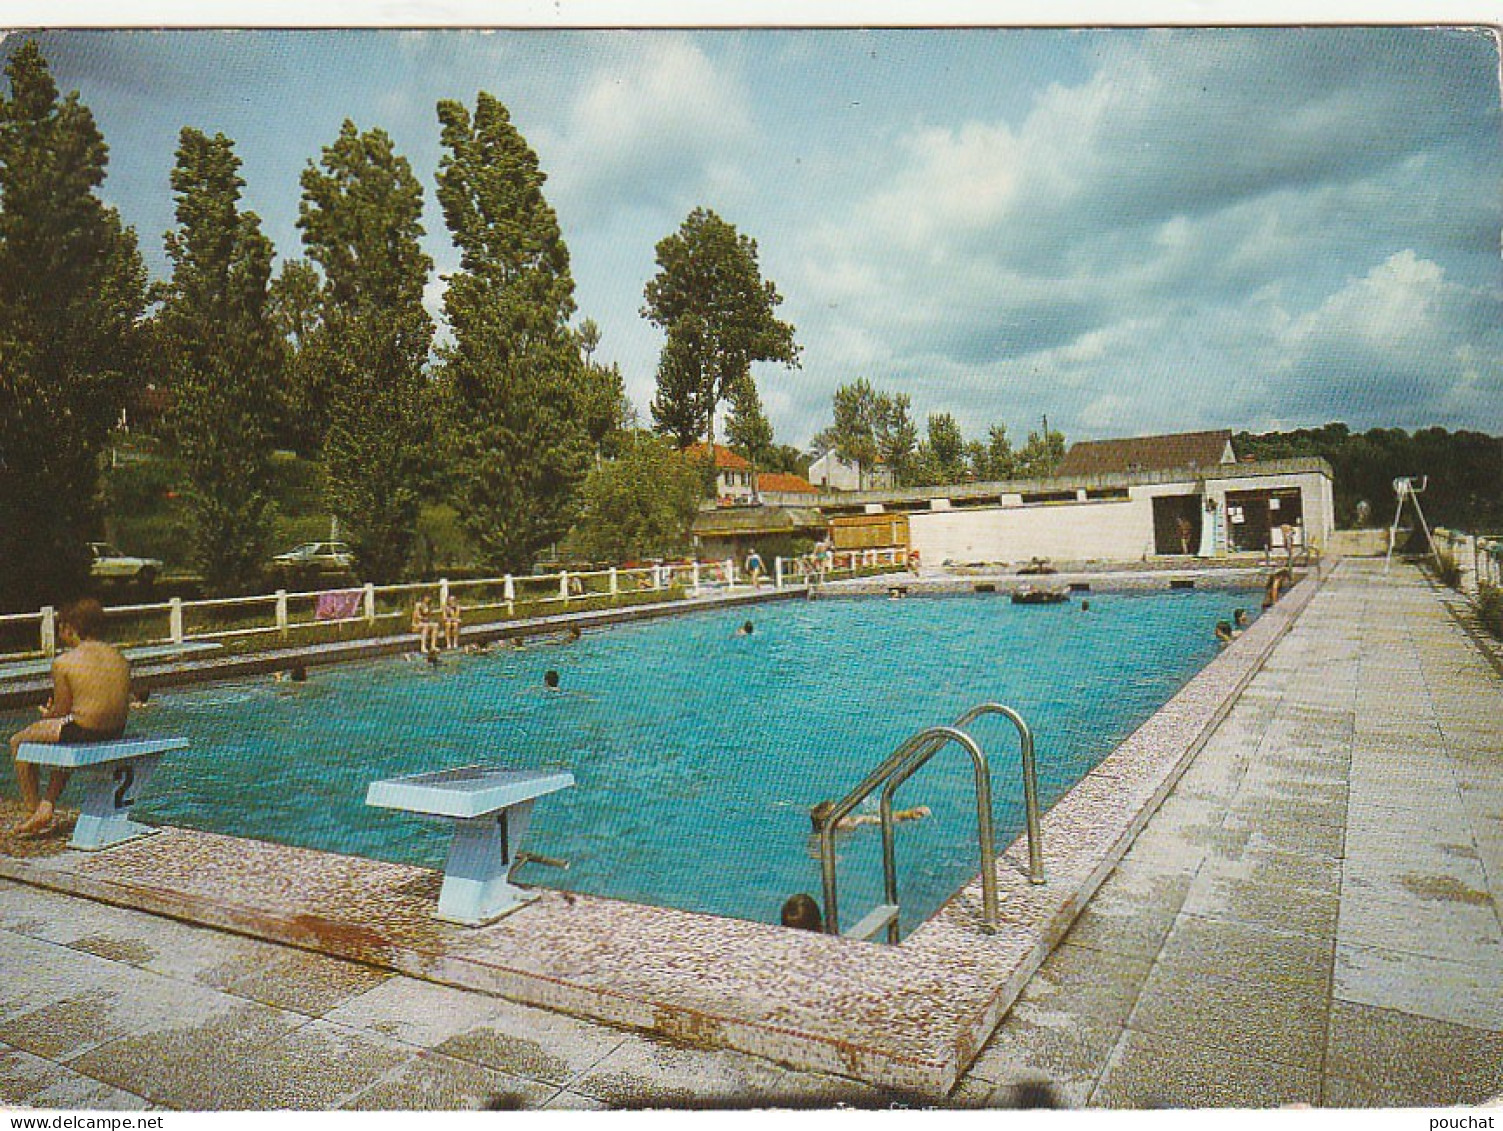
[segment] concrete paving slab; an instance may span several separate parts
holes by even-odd
[[[225,996],[213,1009],[185,1012],[166,1025],[150,1028],[97,1047],[68,1063],[71,1068],[94,1079],[139,1093],[151,1102],[177,1108],[194,1101],[213,1105],[213,1083],[232,1080],[270,1044],[308,1022],[305,1017]]]
[[[284,953],[274,961],[262,964],[224,983],[223,988],[229,993],[313,1017],[320,1017],[352,998],[360,995],[390,979],[392,975],[390,971],[307,952]]]
[[[624,1032],[501,999],[398,976],[329,1013],[327,1020],[376,1032],[523,1079],[562,1086],[575,1079],[621,1045],[627,1036]]]
[[[1503,1032],[1503,970],[1492,964],[1462,963],[1378,947],[1338,945],[1333,995],[1341,1000],[1399,1011],[1421,1017]]]
[[[1462,902],[1431,903],[1419,898],[1400,901],[1380,901],[1363,892],[1343,902],[1338,940],[1341,945],[1378,947],[1478,966],[1503,966],[1503,940],[1495,907]]]
[[[768,1061],[727,1050],[701,1050],[630,1037],[572,1086],[571,1090],[618,1108],[770,1107],[825,1108],[843,1104],[862,1107],[886,1107],[896,1098],[866,1084],[775,1067]]]
[[[81,1109],[100,1111],[141,1111],[150,1108],[149,1102],[142,1097],[82,1075],[52,1060],[9,1047],[0,1046],[0,1105],[66,1110]]]
[[[1091,1105],[1112,1108],[1268,1108],[1297,1103],[1315,1104],[1320,1098],[1320,1076],[1315,1073],[1259,1058],[1231,1055],[1222,1047],[1204,1046],[1176,1037],[1129,1030],[1125,1032],[1090,1100]]]
[[[560,1090],[467,1061],[424,1051],[412,1057],[340,1106],[348,1110],[399,1111],[518,1110],[546,1107]]]
[[[1400,1100],[1410,1105],[1443,1106],[1480,1103],[1503,1092],[1503,1033],[1418,1017],[1403,1012],[1336,1000],[1332,1006],[1326,1072],[1331,1077],[1354,1081],[1380,1089],[1385,1103]]]
[[[1211,919],[1226,920],[1324,939],[1334,937],[1340,903],[1336,893],[1278,883],[1253,882],[1203,871],[1188,894],[1183,909],[1185,913]]]
[[[1318,1072],[1324,1052],[1328,993],[1284,984],[1272,987],[1261,981],[1249,983],[1207,974],[1202,967],[1160,957],[1126,1025],[1129,1031],[1151,1033],[1207,1048],[1218,1048],[1236,1056],[1247,1056]]]
[[[1329,996],[1332,982],[1332,943],[1304,935],[1284,933],[1243,923],[1210,919],[1187,913],[1177,919],[1160,954],[1159,963],[1171,969],[1191,970],[1238,981],[1250,986],[1262,986],[1275,995],[1285,992]]]
[[[373,1035],[315,1020],[285,1033],[258,1048],[230,1074],[179,1080],[166,1099],[171,1106],[192,1111],[261,1109],[327,1110],[345,1105],[397,1067],[417,1055],[417,1051]]]

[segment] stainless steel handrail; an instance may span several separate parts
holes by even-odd
[[[983,703],[964,713],[951,726],[957,733],[983,714],[1003,714],[1019,730],[1022,760],[1025,808],[1029,849],[1029,879],[1034,884],[1045,883],[1032,733],[1017,711],[998,703]],[[890,905],[899,905],[892,805],[895,792],[943,747],[944,741],[935,741],[919,747],[887,777],[879,802],[882,832],[885,900]],[[976,780],[978,837],[981,844],[983,901],[988,931],[996,927],[996,878],[989,765],[977,746],[973,756]],[[898,942],[899,923],[895,920],[888,925],[889,942]]]
[[[952,726],[926,728],[904,742],[822,817],[819,828],[826,933],[839,934],[838,898],[833,840],[839,822],[879,786],[885,786],[881,802],[884,869],[889,904],[896,904],[895,854],[891,802],[895,790],[950,741],[958,743],[971,755],[975,772],[978,803],[978,838],[981,844],[984,913],[988,931],[995,930],[997,919],[995,856],[992,836],[990,774],[988,762],[979,745],[962,728],[986,713],[1003,714],[1013,722],[1020,736],[1030,860],[1030,881],[1037,884],[1045,882],[1043,865],[1033,740],[1031,730],[1017,712],[999,703],[983,703],[962,714]],[[895,919],[888,927],[890,941],[896,941],[898,925]]]
[[[839,823],[858,804],[884,781],[889,774],[902,765],[911,754],[926,743],[935,742],[937,746],[949,741],[958,741],[973,751],[973,757],[984,758],[973,740],[962,732],[949,727],[931,727],[917,733],[904,742],[849,794],[823,816],[819,833],[823,881],[825,932],[832,934],[839,933],[834,847],[834,835]]]

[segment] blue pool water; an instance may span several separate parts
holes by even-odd
[[[193,748],[165,760],[137,813],[151,821],[435,867],[443,865],[449,830],[445,822],[365,807],[365,788],[372,779],[481,762],[519,768],[569,768],[579,785],[538,802],[526,849],[573,862],[566,873],[529,863],[518,875],[525,882],[772,923],[788,894],[821,891],[808,811],[819,799],[840,797],[914,730],[946,722],[984,699],[1019,709],[1035,731],[1042,800],[1054,802],[1217,653],[1211,627],[1251,600],[1237,592],[1092,593],[1090,606],[1015,607],[1003,596],[793,601],[611,627],[574,642],[456,657],[436,670],[401,658],[312,670],[307,685],[250,681],[159,692],[132,720],[132,733],[187,735]],[[900,790],[898,805],[929,805],[933,817],[900,826],[897,846],[905,931],[929,916],[977,871],[977,851],[970,761],[954,746]],[[992,716],[973,728],[992,760],[998,850],[1024,827],[1015,732],[1007,721]],[[839,839],[842,918],[852,923],[881,896],[880,831],[867,826]],[[551,667],[562,673],[562,691],[544,691],[542,674]],[[734,633],[748,616],[757,628],[749,638]]]

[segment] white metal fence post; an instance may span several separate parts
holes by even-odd
[[[692,562],[691,577],[692,592],[695,597],[699,596],[701,591],[701,580],[700,563],[697,558]]]
[[[609,568],[609,592],[612,597],[618,596],[619,592],[618,571],[614,565]]]
[[[726,559],[723,564],[724,573],[727,591],[733,591],[735,584],[735,566],[734,559]]]
[[[376,618],[376,596],[374,583],[365,583],[364,588],[364,617],[367,622],[374,622]]]
[[[513,576],[508,573],[503,577],[503,598],[507,608],[508,617],[514,615],[515,607],[515,585]]]
[[[275,594],[276,598],[275,609],[276,626],[282,635],[286,635],[289,627],[288,608],[288,597],[286,589],[278,589]]]
[[[40,645],[43,653],[48,659],[56,655],[56,614],[53,606],[43,606],[41,610],[40,633]]]
[[[169,602],[169,634],[171,642],[175,644],[182,644],[184,639],[183,603],[181,597],[172,597]]]
[[[570,597],[568,585],[568,572],[562,569],[559,574],[559,588],[560,596],[566,603]]]
[[[440,607],[446,606],[449,599],[449,582],[447,578],[441,578],[439,585],[439,601]]]
[[[775,589],[782,590],[784,583],[784,558],[780,555],[775,558],[775,568],[774,573]]]

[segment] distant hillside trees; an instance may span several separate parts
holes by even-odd
[[[278,371],[283,355],[269,311],[268,288],[274,251],[254,212],[241,210],[240,162],[228,137],[183,128],[172,175],[178,227],[166,235],[166,251],[174,269],[170,280],[155,291],[162,305],[154,320],[154,339],[174,397],[174,432],[191,481],[189,496],[195,520],[195,561],[209,589],[228,593],[249,588],[258,579],[270,523],[269,463]]]
[[[336,140],[303,171],[299,225],[309,257],[323,270],[315,323],[306,329],[298,364],[305,378],[303,400],[313,402],[327,429],[322,442],[330,506],[354,552],[363,576],[380,583],[400,579],[414,542],[425,452],[430,448],[431,423],[425,418],[426,364],[435,329],[422,300],[433,261],[420,249],[422,190],[406,159],[395,153],[389,136],[378,128],[362,133],[346,119]]]
[[[1392,484],[1393,478],[1428,475],[1430,482],[1420,502],[1430,523],[1481,533],[1503,533],[1503,438],[1472,431],[1449,432],[1439,426],[1415,431],[1376,428],[1355,434],[1343,423],[1332,423],[1319,428],[1257,434],[1236,433],[1232,443],[1239,456],[1266,460],[1302,456],[1321,456],[1332,464],[1337,523],[1343,526],[1356,525],[1358,502],[1367,502],[1370,525],[1386,525],[1392,521],[1396,504]]]
[[[440,161],[438,199],[461,260],[460,270],[449,278],[443,306],[454,338],[442,351],[437,375],[444,428],[443,438],[458,516],[484,565],[521,573],[538,550],[560,538],[574,519],[579,484],[592,462],[594,443],[586,418],[586,406],[609,401],[591,394],[602,373],[584,362],[578,340],[567,324],[575,309],[569,257],[555,214],[542,193],[545,178],[535,155],[497,98],[480,91],[473,115],[461,102],[445,100],[437,104],[444,155]]]
[[[99,197],[109,153],[92,116],[75,91],[62,99],[35,41],[27,41],[6,64],[11,96],[0,95],[0,608],[34,608],[80,592],[86,586],[90,561],[86,543],[98,531],[98,456],[125,401],[135,356],[137,322],[144,307],[146,276],[133,231]]]
[[[734,422],[741,439],[771,445],[771,430],[762,414],[750,368],[755,361],[774,361],[797,368],[799,351],[793,326],[774,316],[783,299],[772,281],[761,278],[756,242],[706,208],[695,208],[676,232],[656,244],[658,272],[645,286],[642,316],[666,333],[652,412],[656,427],[683,448],[702,437],[714,444],[714,416],[722,403],[732,402]]]

